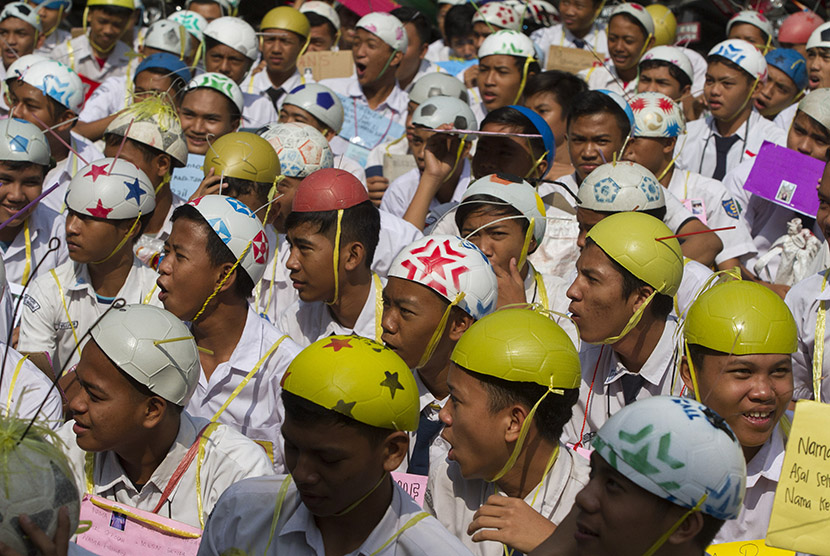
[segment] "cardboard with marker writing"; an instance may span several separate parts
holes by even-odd
[[[576,74],[578,72],[591,67],[596,63],[598,63],[597,59],[590,50],[581,49],[552,45],[549,50],[547,59],[546,70],[560,70]]]
[[[307,52],[298,60],[297,67],[301,74],[304,73],[306,68],[310,68],[315,81],[332,78],[341,78],[350,77],[354,72],[354,65],[351,51],[329,51]]]

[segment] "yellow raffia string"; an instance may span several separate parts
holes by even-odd
[[[186,538],[199,539],[201,535],[185,531],[159,523],[141,516],[122,506],[110,505],[99,500],[90,498],[90,502],[94,505],[105,510],[120,513],[134,520],[149,526],[154,529],[182,538]]]
[[[195,322],[203,314],[211,300],[215,297],[224,285],[230,276],[236,269],[244,258],[252,245],[252,241],[249,241],[245,248],[229,270],[222,278],[220,282],[214,290],[208,297],[201,308],[190,322]]]
[[[479,17],[481,17],[483,23],[490,29],[491,33],[495,33],[497,31],[489,22],[479,8],[478,3],[474,0],[467,0],[473,6]]]
[[[760,78],[756,77],[754,81],[752,86],[750,87],[750,91],[746,98],[739,108],[731,117],[726,119],[725,122],[730,122],[738,117],[746,106],[754,94],[755,89],[758,83]]]
[[[90,264],[102,264],[108,260],[123,248],[137,227],[140,221],[142,214],[140,210],[132,225],[128,231],[108,256],[101,260],[94,262]]]
[[[821,300],[818,308],[816,320],[816,328],[814,336],[814,351],[812,363],[812,380],[814,397],[814,401],[821,402],[821,383],[823,367],[823,355],[825,344],[826,312],[826,300]],[[829,267],[824,273],[821,285],[821,293],[825,290],[830,269]]]
[[[164,186],[170,183],[171,179],[171,172],[168,172],[162,179],[158,186],[155,188],[155,192],[157,196]]]
[[[429,341],[421,358],[415,369],[420,369],[427,364],[432,357],[439,342],[444,333],[452,308],[458,305],[465,298],[465,292],[460,292],[455,298],[446,308],[432,336]]]
[[[699,403],[702,403],[696,373],[690,352],[688,341],[684,340],[684,348],[686,356],[687,364],[689,368],[692,381],[695,398]]]
[[[31,218],[27,217],[24,222],[25,256],[26,260],[21,283],[24,287],[28,282],[30,277],[32,257],[32,246],[29,222]]]
[[[531,265],[534,275],[534,279],[537,289],[539,299],[539,303],[545,310],[550,309],[549,304],[549,299],[542,275],[534,268]]]
[[[541,156],[537,158],[530,170],[524,175],[525,179],[532,178],[532,175],[536,170],[541,163],[548,157],[549,151],[545,151]],[[532,148],[530,150],[532,153]],[[528,141],[529,144],[529,138]]]
[[[267,554],[270,546],[272,544],[282,507],[287,494],[288,489],[293,480],[292,475],[287,475],[281,485],[276,501],[271,524],[269,533],[269,537],[264,550],[264,554]]]
[[[336,230],[333,248],[334,291],[334,297],[332,301],[326,303],[329,305],[333,305],[338,302],[339,294],[339,265],[340,243],[342,228],[343,209],[338,209],[337,213]]]
[[[76,329],[68,310],[65,294],[54,268],[49,270],[58,288],[63,308],[71,329],[75,343],[75,345],[79,358],[81,355],[81,351],[78,337]]]
[[[88,33],[88,19],[89,7],[86,7],[83,13],[83,30],[87,37],[88,41],[93,48],[97,51],[102,53],[107,54],[113,50],[117,44],[118,41],[114,41],[114,42],[109,48],[105,48],[101,47],[95,43],[92,39],[91,34]]]
[[[199,441],[199,445],[197,461],[196,478],[197,512],[198,512],[200,528],[204,530],[204,515],[201,487],[201,470],[205,455],[205,448],[208,439],[218,426],[218,423],[212,423],[207,426]]]
[[[6,406],[5,416],[9,418],[10,414],[12,405],[12,398],[17,380],[21,369],[24,363],[28,359],[29,355],[24,355],[20,360],[15,367],[10,383],[9,388]]]
[[[653,290],[649,296],[639,308],[634,313],[620,334],[603,340],[598,343],[610,345],[616,343],[627,335],[639,323],[644,312],[656,294],[658,293],[657,290]]]
[[[455,160],[453,165],[449,173],[444,179],[442,183],[446,183],[452,176],[456,170],[458,166],[464,148],[467,141],[463,138],[461,138],[456,154]]]
[[[420,512],[407,521],[401,528],[380,547],[368,556],[375,556],[382,552],[385,549],[402,534],[422,520],[430,515],[428,512]]]
[[[383,303],[382,293],[383,289],[382,283],[379,276],[373,272],[372,276],[375,293],[375,338],[378,343],[382,343],[381,339],[383,332],[382,325]]]
[[[708,497],[708,493],[705,493],[695,506],[682,515],[659,539],[642,555],[645,556],[653,556],[657,551],[692,513],[697,512],[706,500]]]
[[[532,238],[533,233],[535,224],[535,217],[531,217],[529,226],[526,232],[517,267],[520,272],[526,263],[529,249],[530,242]]]
[[[347,507],[343,510],[339,512],[332,514],[336,517],[339,517],[348,514],[356,508],[361,504],[379,488],[384,481],[390,475],[385,471],[377,482],[369,491]]]
[[[153,341],[154,347],[162,344],[174,342],[183,341],[194,339],[194,336],[186,336],[184,337],[179,337],[170,339],[160,340]],[[214,355],[214,352],[211,350],[197,345],[197,350],[201,352],[205,353],[209,355]]]
[[[519,100],[523,94],[526,84],[528,75],[529,65],[532,63],[537,61],[534,57],[530,56],[525,59],[522,72],[522,77],[519,89],[516,96],[514,100],[511,104],[518,104]]]

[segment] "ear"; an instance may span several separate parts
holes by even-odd
[[[698,511],[687,516],[680,525],[667,541],[668,544],[677,545],[686,545],[693,544],[694,540],[703,528],[704,524],[704,518],[702,513]]]
[[[529,414],[530,410],[527,408],[519,404],[515,404],[501,411],[510,417],[505,432],[505,441],[509,443],[515,442],[518,440],[522,426]]]
[[[693,382],[691,376],[691,369],[689,363],[686,356],[682,356],[680,364],[680,375],[683,382],[690,393],[694,394],[694,389]]]
[[[147,398],[143,417],[143,426],[147,429],[152,429],[159,425],[167,413],[168,409],[168,402],[159,396],[152,396]]]
[[[422,44],[420,53],[419,54],[419,59],[423,60],[428,52],[429,44],[426,42]]]
[[[52,128],[58,133],[66,132],[68,133],[75,125],[76,114],[67,108],[63,113],[59,115],[57,120],[59,123],[59,125]]]
[[[655,290],[650,286],[646,285],[639,288],[629,296],[629,300],[634,295],[634,308],[635,310],[639,309],[648,298]]]
[[[231,123],[232,131],[238,131],[239,128],[241,123],[241,116],[239,117],[232,117],[231,119]]]
[[[155,161],[157,169],[157,174],[159,178],[162,178],[172,171],[172,159],[169,155],[165,154],[159,154],[155,156]]]
[[[548,166],[547,155],[545,159],[540,162],[537,166],[535,172],[534,170],[535,177],[540,178],[545,175],[546,170],[547,171]]]
[[[674,137],[665,142],[662,148],[663,155],[672,155],[674,151],[678,138]]]
[[[691,91],[691,85],[685,85],[680,91],[680,98],[682,98],[688,95]],[[680,100],[676,101],[679,102],[679,101]]]
[[[366,257],[366,250],[362,243],[358,242],[351,242],[341,249],[340,257],[343,265],[346,271],[353,271],[361,265],[363,265]]]
[[[390,67],[395,67],[399,66],[402,60],[404,54],[403,53],[399,51],[395,51],[395,52],[390,63]]]
[[[531,239],[528,246],[528,255],[529,255],[535,252],[538,247],[538,244],[535,238],[536,237],[531,237]]]
[[[383,443],[383,467],[386,472],[391,472],[398,468],[404,460],[408,453],[409,439],[408,434],[403,431],[396,431],[387,436]]]
[[[464,332],[471,327],[474,322],[474,318],[462,310],[454,307],[451,312],[450,320],[448,324],[448,337],[451,341],[456,342],[460,339]]]
[[[241,267],[239,265],[228,277],[224,282],[218,292],[224,292],[233,287],[238,276],[237,270]],[[227,262],[220,265],[221,271],[218,273],[216,281],[216,288],[221,284],[224,277],[230,273],[234,263]]]

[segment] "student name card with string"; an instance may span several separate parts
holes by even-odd
[[[766,541],[770,546],[821,556],[830,556],[830,475],[830,429],[827,425],[830,421],[830,405],[813,401],[803,400],[797,402],[780,477],[776,490]]]
[[[327,51],[307,52],[297,61],[297,67],[301,74],[305,73],[306,69],[310,69],[312,76],[315,81],[319,81],[323,79],[351,77],[354,73],[354,64],[351,50],[339,51]]]
[[[756,157],[751,171],[744,185],[744,189],[769,201],[808,216],[815,218],[818,208],[817,187],[825,166],[824,162],[793,150],[765,141],[762,145]]]
[[[473,66],[479,63],[478,59],[473,59],[471,60],[453,60],[434,62],[435,65],[448,74],[456,76]]]
[[[590,50],[551,45],[549,49],[545,70],[559,70],[575,74],[592,66],[599,63],[596,57]]]
[[[427,484],[428,477],[414,474],[397,472],[392,472],[391,475],[393,479],[419,506],[423,508]]]
[[[734,542],[711,545],[706,549],[707,556],[794,556],[795,552],[788,550],[783,550],[766,545],[764,540],[751,540],[745,541]]]
[[[205,178],[203,169],[205,156],[191,153],[189,153],[187,159],[187,164],[183,167],[175,168],[172,173],[170,187],[173,193],[186,201],[195,193],[199,185]]]
[[[372,110],[369,106],[360,102],[353,98],[338,94],[344,109],[344,120],[339,136],[349,142],[349,146],[344,154],[365,167],[369,152],[375,147],[384,142],[403,136],[405,132],[404,126],[390,118],[392,110],[376,111]]]

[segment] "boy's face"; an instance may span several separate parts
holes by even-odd
[[[60,20],[65,12],[65,10],[48,8],[44,7],[40,7],[33,1],[31,0],[27,3],[32,7],[37,10],[41,21],[41,26],[45,33],[55,28],[59,24]]]
[[[412,126],[411,131],[411,139],[409,133],[407,137],[409,145],[416,162],[418,168],[420,172],[423,172],[425,167],[425,151],[427,142],[435,133],[433,130],[419,126]]]
[[[297,106],[289,104],[283,104],[279,113],[279,123],[303,123],[313,127],[322,133],[331,131],[320,125],[320,122],[309,112]]]
[[[527,98],[523,104],[538,114],[546,121],[554,135],[555,143],[558,148],[566,140],[566,119],[563,114],[563,110],[553,93],[543,91]]]
[[[411,78],[415,76],[419,69],[421,61],[426,52],[428,45],[421,42],[414,23],[405,23],[404,28],[408,38],[408,46],[403,56],[397,71],[397,77],[400,79],[408,77]]]
[[[576,171],[580,183],[589,174],[600,165],[613,160],[613,154],[619,151],[624,141],[623,133],[618,124],[614,115],[607,112],[580,116],[572,121],[568,130],[569,149],[571,161]]]
[[[207,72],[213,72],[220,73],[232,79],[235,83],[240,84],[250,68],[253,62],[238,51],[224,44],[219,43],[215,45],[206,52],[205,57],[205,67]]]
[[[580,34],[590,28],[593,23],[595,14],[596,8],[591,0],[561,0],[559,7],[560,14],[564,27],[575,34]]]
[[[729,121],[740,111],[750,105],[748,99],[753,92],[754,82],[747,73],[742,70],[733,68],[719,62],[713,62],[708,65],[704,88],[704,97],[714,118],[723,121]]]
[[[90,8],[88,18],[88,23],[90,31],[90,37],[93,43],[103,49],[108,49],[113,46],[123,34],[132,17],[132,14],[122,16],[109,14],[100,9]]]
[[[20,80],[10,80],[8,83],[9,92],[8,97],[10,108],[13,108],[15,117],[26,120],[34,124],[43,129],[38,119],[49,127],[56,125],[59,119],[53,114],[49,98],[43,94],[40,90],[27,83]],[[50,134],[47,133],[47,139],[51,139]]]
[[[634,162],[643,166],[654,174],[659,176],[666,162],[666,155],[664,151],[666,139],[654,137],[631,137],[628,142],[622,156],[622,160]]]
[[[466,60],[471,60],[475,58],[477,50],[475,39],[473,35],[468,35],[459,37],[454,36],[450,39],[449,46],[453,56]]]
[[[7,68],[18,58],[32,53],[36,47],[38,36],[36,29],[24,21],[15,17],[8,17],[0,22],[0,48],[2,48],[2,59],[4,67]]]
[[[830,166],[826,166],[819,184],[817,193],[819,200],[819,206],[816,220],[818,225],[821,229],[826,240],[830,240]]]
[[[695,368],[701,401],[725,419],[744,448],[760,448],[769,438],[792,398],[793,384],[791,354],[711,355],[705,354],[699,368]],[[687,387],[693,388],[684,364],[684,381],[688,380]]]
[[[762,115],[775,115],[792,104],[795,97],[799,92],[793,80],[785,73],[776,67],[770,65],[768,68],[768,74],[767,81],[760,85],[753,99],[754,106]]]
[[[4,222],[36,198],[42,191],[42,187],[45,171],[43,167],[36,165],[30,165],[22,169],[13,170],[0,160],[0,222]],[[13,228],[20,227],[34,209],[34,207],[7,225]]]
[[[789,131],[787,141],[787,147],[812,157],[826,162],[828,159],[828,150],[830,147],[830,134],[827,129],[812,118],[799,110],[797,112]]]
[[[760,49],[765,48],[767,41],[762,31],[757,27],[748,23],[737,23],[731,27],[727,39],[742,39],[754,45]]]
[[[473,24],[473,39],[476,51],[477,52],[481,45],[487,37],[493,33],[495,28],[491,28],[490,26],[483,22],[477,22]]]
[[[808,89],[813,90],[819,88],[830,87],[830,48],[819,47],[810,49],[806,51],[808,75],[809,82]]]
[[[331,300],[334,296],[335,288],[333,266],[333,239],[319,232],[319,225],[314,222],[304,222],[287,230],[287,239],[290,245],[290,254],[286,265],[290,272],[290,277],[294,289],[298,291],[300,299],[307,302]],[[341,268],[340,276],[344,275]]]
[[[119,447],[129,442],[133,431],[143,428],[144,422],[143,417],[147,398],[135,389],[91,338],[84,347],[78,364],[75,371],[75,375],[81,387],[73,389],[74,395],[69,401],[69,408],[75,421],[73,428],[78,446],[88,452],[118,451]]]
[[[340,425],[335,427],[296,422],[288,412],[280,432],[283,434],[286,465],[296,484],[303,503],[314,516],[327,517],[343,511],[373,488],[385,471],[384,442],[374,444],[355,427]]]
[[[196,154],[206,154],[211,144],[224,135],[234,131],[239,123],[231,117],[227,97],[214,90],[203,88],[188,91],[183,100],[179,112],[181,122],[189,152]]]
[[[680,84],[671,74],[668,66],[661,65],[647,69],[641,69],[637,89],[638,93],[647,92],[658,92],[663,94],[676,101],[678,101],[684,94],[688,93],[690,87],[686,87],[681,90]]]
[[[472,172],[475,177],[480,178],[490,174],[505,172],[521,177],[526,177],[533,167],[534,161],[526,138],[510,136],[481,136],[478,141],[472,164]],[[503,124],[489,123],[482,127],[482,131],[502,133],[516,133],[521,131],[513,127]]]
[[[136,103],[154,94],[167,93],[171,96],[162,97],[172,105],[173,90],[171,92],[172,78],[150,71],[142,71],[134,77],[133,98]]]
[[[166,309],[181,319],[187,321],[192,319],[201,308],[205,301],[212,293],[221,279],[222,265],[215,267],[211,265],[207,250],[208,233],[213,233],[200,223],[186,218],[178,218],[173,224],[171,233],[164,245],[164,255],[159,264],[157,284],[159,288],[158,297]]]
[[[490,410],[489,393],[481,382],[454,364],[450,364],[447,381],[450,393],[448,401],[440,411],[439,416],[444,428],[441,435],[451,446],[448,458],[457,462],[465,479],[492,479],[510,457],[512,445],[507,443],[504,436],[511,419],[510,406],[494,414]]]
[[[384,344],[402,358],[410,369],[414,369],[425,352],[428,344],[440,322],[448,303],[427,287],[409,280],[395,277],[390,277],[383,291],[383,312],[382,323],[383,331],[382,340]]]
[[[575,537],[579,556],[637,556],[645,553],[650,547],[681,515],[679,507],[667,503],[637,485],[607,463],[604,459],[594,452],[591,457],[590,481],[575,497],[576,529]]]
[[[94,263],[109,257],[132,226],[134,219],[124,220],[108,220],[74,212],[68,209],[65,227],[66,235],[66,242],[70,257],[73,261],[84,264]],[[120,249],[131,249],[129,242]]]
[[[209,23],[214,20],[222,17],[222,10],[220,5],[214,2],[204,3],[194,3],[187,7],[188,10],[193,11],[203,16]]]
[[[272,204],[271,211],[276,213],[272,223],[279,233],[285,233],[285,221],[291,211],[294,196],[298,187],[302,180],[302,178],[291,177],[285,176],[282,181],[277,184],[277,195],[283,195]]]
[[[580,250],[585,249],[587,233],[606,216],[595,211],[581,207],[577,207],[576,214],[579,229],[577,241],[577,245]]]
[[[335,36],[331,34],[329,23],[324,23],[320,25],[310,27],[310,36],[309,45],[307,49],[308,52],[327,51],[331,50],[335,41]]]
[[[397,68],[393,67],[394,60],[387,66],[390,57],[400,59],[403,55],[397,52],[393,53],[392,48],[377,36],[361,28],[357,28],[352,46],[352,50],[358,82],[362,86],[370,84],[385,76],[389,73],[394,74]]]
[[[480,60],[478,80],[482,101],[489,112],[511,104],[520,92],[522,79],[522,70],[517,62],[523,61],[513,56],[503,55],[490,55]]]
[[[297,34],[291,31],[282,29],[266,29],[262,36],[261,46],[262,58],[266,63],[267,70],[271,72],[280,73],[290,72],[296,65],[297,59],[304,43],[304,39]]]
[[[608,29],[608,47],[610,56],[617,70],[628,70],[634,68],[639,62],[641,55],[645,52],[646,38],[641,27],[622,15],[618,15],[611,19]]]
[[[527,222],[523,218],[497,221],[506,218],[504,214],[485,208],[472,211],[461,224],[461,236],[466,238],[478,247],[487,257],[493,266],[509,272],[511,259],[515,259],[518,264],[524,242],[525,234],[522,229],[522,223]],[[533,250],[535,240],[532,239],[529,251]]]

